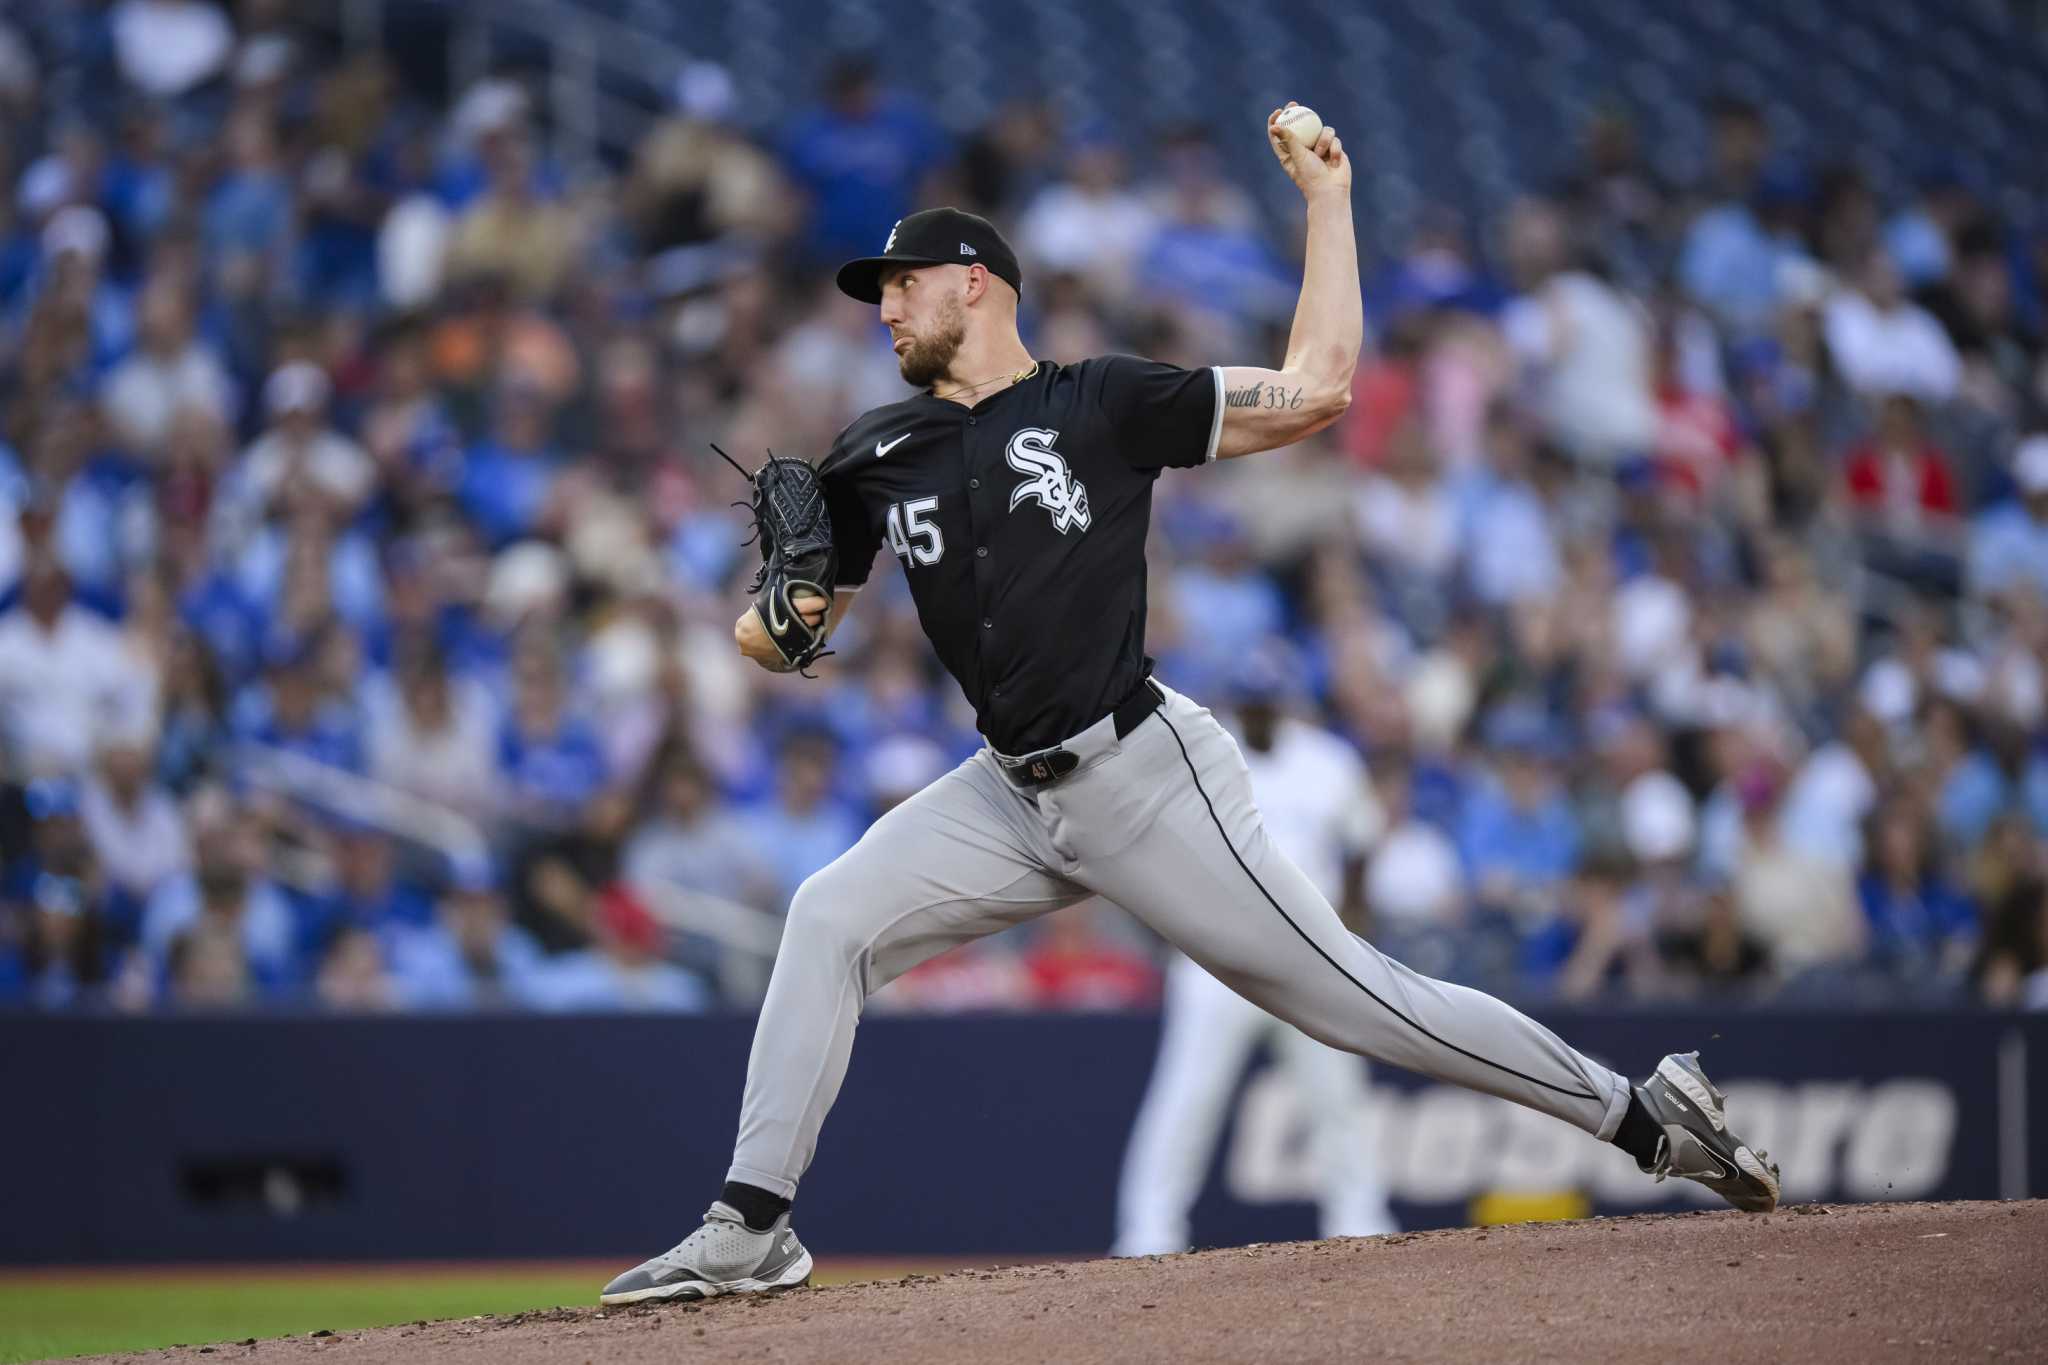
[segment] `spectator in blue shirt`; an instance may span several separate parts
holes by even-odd
[[[0,317],[12,320],[28,298],[42,252],[39,240],[26,223],[4,209],[0,209]]]
[[[170,218],[177,196],[175,172],[168,145],[169,125],[155,109],[131,110],[122,120],[120,144],[109,163],[106,176],[105,206],[124,250],[116,264],[129,278],[136,274],[140,246],[155,236]]]
[[[1920,179],[1914,199],[1885,224],[1881,240],[1911,289],[1916,291],[1948,279],[1954,262],[1953,242],[1981,208],[1957,167],[1944,163],[1929,166]]]
[[[266,527],[238,565],[239,595],[263,624],[266,650],[290,650],[294,642],[321,632],[330,622],[359,636],[381,628],[384,609],[384,579],[377,548],[367,535],[352,529],[335,530],[329,511],[313,509],[292,515],[290,527]]]
[[[227,565],[202,566],[178,589],[177,608],[179,619],[190,639],[191,647],[218,673],[239,680],[261,665],[267,624],[262,613],[243,595]]]
[[[124,581],[134,572],[147,570],[154,523],[154,492],[147,471],[116,451],[102,450],[90,453],[65,484],[56,511],[55,536],[60,557],[81,592],[118,601]]]
[[[938,744],[944,752],[962,761],[980,747],[980,737],[970,729],[963,729],[948,712],[947,699],[934,684],[928,654],[899,639],[877,640],[868,653],[864,677],[846,679],[835,686],[823,717],[849,752],[876,746],[898,736],[916,736]]]
[[[80,823],[77,785],[67,779],[49,779],[30,784],[24,795],[33,833],[24,854],[8,859],[0,876],[0,954],[13,962],[0,964],[0,1000],[12,995],[43,1008],[60,1008],[87,998],[102,978],[106,913],[104,881]]]
[[[827,75],[825,104],[793,118],[784,141],[784,154],[794,179],[811,196],[813,209],[806,255],[815,262],[826,263],[877,251],[890,235],[894,223],[917,207],[921,182],[938,166],[946,149],[942,133],[919,104],[884,92],[872,61],[862,55],[841,59]]]
[[[279,158],[275,133],[260,108],[247,107],[228,122],[226,141],[233,168],[212,194],[205,211],[205,237],[210,254],[223,268],[239,268],[251,258],[275,263],[285,249],[294,219],[292,187]]]
[[[644,904],[624,884],[615,884],[599,894],[595,917],[597,946],[551,960],[535,973],[528,996],[540,1008],[556,1011],[607,1011],[628,1010],[703,1011],[712,1005],[711,993],[699,980],[661,957],[665,933]]]
[[[359,721],[351,705],[338,698],[323,696],[317,664],[324,641],[319,635],[308,640],[280,640],[263,684],[250,687],[236,702],[233,727],[237,737],[246,742],[280,750],[351,772],[363,771],[363,745]]]
[[[1389,320],[1442,308],[1458,309],[1492,315],[1498,313],[1507,299],[1503,286],[1474,259],[1461,218],[1440,207],[1427,211],[1401,256],[1389,263],[1366,286],[1372,316]]]
[[[1961,848],[1976,848],[2000,813],[2020,803],[2022,786],[2013,774],[2024,766],[2023,735],[1993,729],[1994,746],[1975,741],[1968,715],[1957,703],[1937,697],[1924,710],[1925,757],[1931,782],[1932,814],[1940,834]]]
[[[329,833],[328,850],[332,868],[332,884],[303,900],[299,924],[299,946],[304,960],[318,959],[343,932],[361,930],[375,935],[400,926],[423,929],[433,921],[433,907],[427,896],[416,886],[400,877],[391,835],[374,826],[344,819],[336,822]]]
[[[113,449],[95,448],[101,426],[87,404],[67,399],[50,400],[32,442],[25,448],[26,468],[6,451],[4,509],[30,509],[51,519],[49,533],[58,559],[79,595],[105,603],[119,602],[123,580],[146,561],[154,526],[153,492],[145,470]],[[31,469],[36,477],[32,484],[26,474]]]
[[[1488,716],[1484,736],[1487,746],[1499,756],[1498,778],[1475,784],[1465,801],[1457,833],[1460,851],[1481,907],[1507,912],[1522,921],[1554,914],[1561,885],[1577,868],[1581,839],[1569,797],[1551,770],[1556,744],[1542,711],[1526,703],[1507,703]]]
[[[371,182],[364,157],[340,146],[329,145],[311,157],[304,176],[305,210],[297,271],[308,294],[329,304],[358,308],[373,304],[378,294],[376,247],[378,221],[388,202]],[[358,65],[352,74],[357,92],[369,93],[364,83],[378,81],[377,68]]]
[[[1977,519],[1969,534],[1967,576],[1970,593],[1980,596],[2018,590],[2048,598],[2048,434],[2036,434],[2020,442],[2013,455],[2011,472],[2018,496],[2000,503]]]
[[[1462,553],[1466,578],[1474,595],[1491,608],[1553,597],[1563,582],[1564,566],[1549,507],[1534,478],[1533,436],[1512,407],[1499,401],[1489,411],[1486,430],[1487,469],[1468,479],[1459,491]]]
[[[1283,268],[1250,217],[1239,215],[1240,199],[1218,169],[1215,149],[1202,137],[1188,133],[1164,152],[1173,171],[1160,228],[1142,251],[1136,274],[1144,290],[1207,314],[1224,325],[1277,320],[1288,315],[1296,289],[1291,272]]]
[[[777,864],[773,870],[780,899],[776,909],[784,909],[802,881],[850,848],[863,831],[851,810],[832,798],[837,751],[827,735],[799,732],[786,740],[780,755],[777,790],[773,798],[744,812],[739,820],[755,848],[776,850]]]
[[[515,662],[515,698],[499,734],[498,754],[507,807],[537,826],[553,828],[566,824],[602,790],[608,777],[603,750],[594,727],[568,709],[561,662],[546,645],[525,648]]]
[[[1161,516],[1188,557],[1172,577],[1172,603],[1182,621],[1201,624],[1183,643],[1193,664],[1220,678],[1232,674],[1245,656],[1285,629],[1287,604],[1273,579],[1260,569],[1240,518],[1224,507],[1190,498],[1174,500]]]
[[[1732,98],[1718,101],[1713,111],[1714,171],[1709,191],[1718,201],[1695,219],[1685,236],[1677,264],[1677,277],[1687,294],[1740,334],[1756,334],[1769,328],[1780,298],[1781,266],[1801,256],[1786,223],[1803,190],[1788,173],[1764,178],[1764,165],[1769,153],[1769,131],[1761,111],[1746,101]]]
[[[1869,924],[1872,959],[1900,976],[1910,978],[1958,979],[1968,964],[1976,945],[1977,917],[1974,905],[1943,876],[1931,828],[1918,806],[1908,798],[1894,797],[1874,812],[1864,841],[1867,853],[1856,891]]]
[[[252,810],[237,807],[224,794],[213,790],[195,799],[194,871],[169,880],[150,897],[141,925],[141,948],[146,964],[168,979],[177,977],[172,949],[182,941],[221,937],[237,945],[253,984],[268,992],[282,991],[298,983],[297,938],[290,906],[277,886],[264,874],[266,832]]]
[[[720,801],[711,776],[698,759],[686,753],[667,760],[655,781],[656,810],[635,830],[623,853],[625,875],[634,883],[663,885],[751,905],[773,904],[778,894],[778,876],[764,855],[766,849],[749,838],[745,826]]]
[[[29,902],[16,906],[0,906],[0,1003],[17,1002],[44,1009],[60,1009],[92,1000],[102,971],[97,918],[89,904],[90,890],[76,878],[44,873],[33,880]]]
[[[393,924],[381,934],[399,1004],[408,1008],[463,1009],[524,1004],[531,996],[534,981],[547,962],[536,940],[508,921],[505,903],[488,871],[475,870],[460,876],[440,896],[431,922],[424,925]]]
[[[544,395],[529,385],[512,383],[499,395],[494,434],[473,446],[464,459],[459,495],[464,511],[489,544],[495,548],[535,532],[545,519],[561,468],[561,456],[550,440],[550,413]]]
[[[1765,331],[1777,312],[1790,268],[1807,259],[1785,222],[1799,203],[1799,189],[1788,183],[1772,186],[1755,204],[1731,201],[1708,210],[1697,219],[1685,238],[1678,267],[1679,279],[1691,299],[1709,309],[1738,336],[1749,336]]]

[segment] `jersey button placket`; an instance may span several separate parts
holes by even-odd
[[[973,566],[976,599],[983,612],[980,622],[983,632],[992,631],[994,624],[992,605],[995,589],[995,579],[989,559],[988,546],[984,542],[987,537],[987,522],[977,496],[983,481],[977,476],[970,476],[966,482],[971,493],[966,501],[970,526],[976,546],[976,562]],[[976,439],[978,418],[970,413],[966,418],[962,446],[969,470],[974,468],[980,459]],[[995,699],[1002,695],[1001,685],[991,685],[990,696]],[[983,667],[988,662],[984,654]]]

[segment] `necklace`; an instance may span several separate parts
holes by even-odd
[[[952,401],[958,398],[1002,381],[1015,384],[1031,377],[1039,367],[1039,361],[1033,360],[1030,364],[1014,372],[994,377],[972,385],[965,385],[944,396],[945,400]],[[935,398],[941,396],[934,391]]]

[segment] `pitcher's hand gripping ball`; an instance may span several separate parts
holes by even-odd
[[[1285,107],[1274,121],[1274,128],[1285,129],[1302,148],[1313,149],[1321,135],[1325,125],[1317,113],[1305,105],[1291,103]]]
[[[748,476],[752,485],[751,507],[763,563],[749,586],[755,610],[784,664],[782,671],[802,671],[824,654],[828,611],[812,623],[797,606],[799,598],[813,597],[829,605],[836,578],[837,556],[825,494],[815,469],[806,459],[775,456],[770,452],[766,463]],[[712,448],[745,475],[746,470],[715,444]]]

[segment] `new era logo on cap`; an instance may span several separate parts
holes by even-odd
[[[962,242],[959,247],[960,254],[964,256],[975,256],[979,253],[969,244]]]

